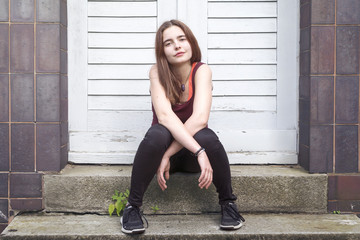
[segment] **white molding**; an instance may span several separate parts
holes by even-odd
[[[177,0],[157,0],[157,4],[158,13],[157,20],[158,24],[157,28],[164,22],[172,19],[176,19],[178,18],[177,13]]]
[[[189,26],[193,33],[197,39],[202,55],[202,62],[207,63],[208,39],[208,4],[207,0],[195,0],[197,1],[189,0],[184,0],[182,1],[178,1],[178,19],[182,21]]]
[[[237,152],[239,153],[227,152],[230,164],[297,164],[297,154],[293,152],[253,152]],[[69,155],[69,162],[77,164],[133,164],[133,160],[136,152],[100,153],[83,153],[71,152]]]
[[[87,12],[87,8],[88,0],[77,0],[75,1],[68,1],[67,7],[68,13],[68,87],[69,109],[69,131],[87,131],[87,74],[88,70],[87,51],[87,19],[88,21]]]
[[[278,0],[278,30],[277,37],[278,35],[277,48],[278,53],[277,72],[277,79],[278,83],[277,94],[277,129],[297,129],[298,127],[297,121],[298,117],[298,93],[299,63],[298,59],[299,53],[299,0]]]

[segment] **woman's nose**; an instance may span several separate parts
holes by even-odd
[[[174,44],[175,49],[179,49],[180,47],[179,41],[175,41]]]

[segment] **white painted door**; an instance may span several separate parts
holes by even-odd
[[[148,75],[149,67],[155,63],[154,50],[155,29],[165,20],[176,18],[186,22],[194,32],[200,44],[203,56],[202,61],[208,63],[212,69],[214,86],[212,111],[209,126],[217,132],[227,151],[231,163],[263,164],[268,163],[297,164],[297,105],[298,5],[298,0],[269,0],[265,1],[247,0],[195,0],[90,1],[68,1],[69,29],[69,120],[70,144],[69,161],[76,163],[104,163],[111,164],[132,163],[137,146],[150,126],[152,117]]]

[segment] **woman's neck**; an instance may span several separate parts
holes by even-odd
[[[174,66],[174,70],[177,75],[181,78],[183,84],[185,84],[188,79],[190,71],[191,71],[191,65],[190,61],[183,64]]]

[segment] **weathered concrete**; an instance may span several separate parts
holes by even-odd
[[[246,221],[244,226],[240,229],[236,231],[223,231],[219,230],[220,215],[164,215],[146,216],[149,222],[149,226],[144,235],[132,236],[127,236],[121,232],[120,228],[119,217],[114,217],[94,215],[38,214],[25,215],[17,216],[3,233],[0,239],[8,240],[14,240],[69,239],[103,240],[108,239],[155,239],[160,240],[164,239],[169,240],[201,239],[228,240],[236,239],[257,240],[326,240],[356,240],[360,239],[360,219],[353,215],[346,215],[324,214],[315,215],[299,214],[262,214],[256,215],[244,214]]]
[[[300,168],[284,166],[231,166],[233,190],[238,197],[237,203],[241,212],[290,212],[325,213],[327,208],[327,176],[323,174],[309,174]],[[124,191],[130,187],[131,166],[76,166],[68,165],[60,174],[44,175],[44,189],[45,207],[47,211],[70,212],[94,212],[106,214],[114,190]],[[199,174],[173,174],[168,182],[168,189],[164,192],[159,188],[156,181],[152,181],[144,198],[144,212],[149,214],[151,206],[158,205],[160,209],[159,213],[188,213],[206,213],[219,211],[217,195],[214,185],[208,190],[202,190],[197,187]]]

